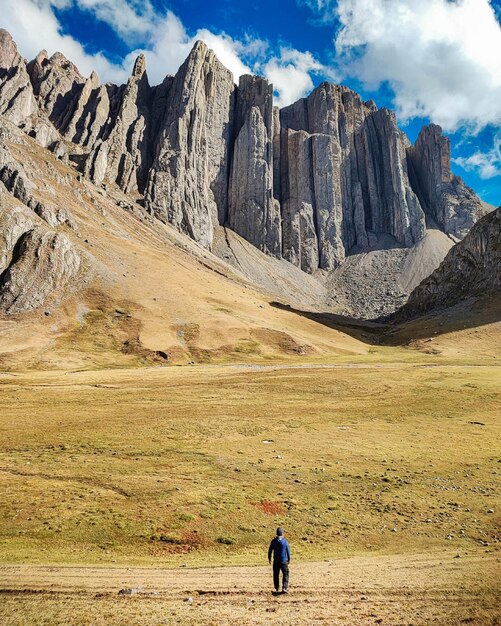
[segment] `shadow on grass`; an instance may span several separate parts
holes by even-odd
[[[443,334],[471,328],[476,328],[501,321],[501,294],[496,293],[469,299],[449,308],[437,309],[429,313],[401,322],[392,322],[390,317],[387,321],[368,320],[358,319],[327,312],[316,312],[300,310],[279,302],[274,301],[270,303],[273,307],[288,311],[349,335],[369,345],[381,345],[396,346],[409,344],[409,342]]]
[[[367,344],[374,345],[381,345],[383,335],[390,327],[386,324],[368,320],[363,320],[337,314],[326,312],[316,312],[300,310],[276,301],[271,301],[270,305],[276,308],[287,311],[316,322],[349,335]]]

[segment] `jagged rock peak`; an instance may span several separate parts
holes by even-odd
[[[411,182],[428,217],[447,233],[458,239],[462,239],[477,220],[487,212],[488,208],[481,202],[472,189],[466,186],[462,179],[452,174],[451,167],[450,140],[442,134],[442,128],[434,123],[422,128],[414,145],[408,149],[408,158],[410,177]]]
[[[36,104],[31,83],[27,71],[25,62],[19,53],[16,45],[8,31],[0,28],[0,115],[17,125],[24,123],[36,111]]]
[[[0,67],[4,68],[8,68],[17,64],[20,56],[16,44],[8,31],[0,27]]]
[[[141,53],[137,58],[134,64],[133,70],[132,72],[132,76],[137,77],[141,77],[146,71],[146,59],[145,55]]]
[[[228,177],[232,134],[235,86],[231,72],[221,64],[213,52],[202,41],[197,41],[187,58],[174,77],[165,100],[165,113],[159,125],[159,131],[153,139],[155,157],[149,174],[145,197],[145,204],[149,211],[162,220],[170,223],[209,249],[212,244],[214,227],[226,218],[228,198]]]

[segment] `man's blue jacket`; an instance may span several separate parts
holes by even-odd
[[[268,559],[271,560],[272,553],[273,555],[275,563],[287,563],[290,559],[290,549],[289,545],[287,541],[284,537],[276,537],[271,541],[268,553]]]

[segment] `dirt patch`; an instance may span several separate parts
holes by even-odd
[[[308,344],[299,344],[292,336],[285,332],[266,328],[251,329],[251,337],[262,343],[277,348],[284,354],[291,354],[303,356],[309,355],[315,352],[314,348]]]
[[[184,324],[177,324],[170,327],[175,331],[179,341],[189,346],[195,342],[198,338],[200,334],[200,325],[193,323],[188,323]]]
[[[285,514],[285,509],[282,503],[277,501],[262,500],[258,502],[252,502],[250,503],[261,511],[269,515],[281,515]]]
[[[3,566],[0,574],[1,618],[6,626],[25,624],[50,624],[54,626],[107,626],[111,624],[139,624],[146,626],[185,624],[189,626],[216,624],[223,626],[238,624],[244,626],[303,626],[307,624],[342,624],[346,626],[366,626],[376,624],[395,626],[415,624],[449,626],[468,624],[475,626],[495,626],[499,624],[498,589],[496,555],[470,554],[457,559],[454,552],[436,554],[386,556],[374,557],[367,556],[307,563],[294,562],[291,568],[291,593],[287,596],[273,596],[270,567],[175,568],[171,570],[158,568],[64,567]],[[139,588],[142,592],[129,596],[119,596],[119,590],[125,587]]]
[[[234,350],[233,346],[229,345],[223,345],[216,348],[212,349],[193,347],[190,348],[190,354],[194,362],[201,363],[209,363],[214,360],[217,360],[232,353]]]

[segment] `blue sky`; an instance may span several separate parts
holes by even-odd
[[[10,30],[25,58],[32,58],[39,49],[60,50],[86,74],[95,68],[103,80],[124,82],[139,51],[146,53],[151,83],[159,83],[165,74],[175,72],[197,38],[203,39],[236,76],[249,71],[267,76],[274,83],[278,103],[284,105],[306,94],[323,80],[342,82],[378,104],[395,109],[401,127],[413,142],[422,125],[431,121],[442,125],[452,141],[453,168],[486,202],[501,205],[501,0],[219,0],[0,0],[0,25]]]

